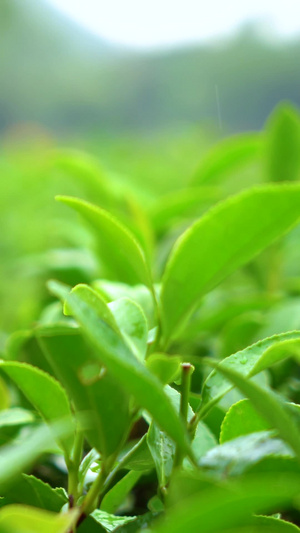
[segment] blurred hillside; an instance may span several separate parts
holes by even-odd
[[[299,79],[300,41],[271,44],[263,40],[253,26],[246,27],[232,40],[214,45],[143,54],[111,46],[56,11],[44,0],[2,0],[0,4],[0,55],[1,59],[0,80],[1,87],[0,104],[0,131],[20,122],[37,122],[57,133],[78,134],[99,129],[103,132],[115,133],[125,131],[150,130],[181,125],[218,125],[226,131],[237,131],[260,128],[273,107],[281,100],[289,100],[300,106]]]

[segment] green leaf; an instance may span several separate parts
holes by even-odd
[[[257,432],[272,429],[271,425],[262,417],[257,412],[248,399],[244,399],[232,405],[226,414],[221,425],[220,440],[221,444],[244,435],[246,435]]]
[[[115,513],[124,501],[126,497],[138,482],[140,478],[144,473],[140,471],[130,471],[119,481],[110,489],[104,497],[101,504],[101,510],[110,513]]]
[[[42,510],[19,505],[8,505],[0,510],[0,530],[9,533],[66,533],[67,530],[70,529],[75,522],[78,515],[79,510],[73,510],[66,514],[57,514]]]
[[[6,410],[9,408],[10,404],[10,396],[8,388],[5,382],[1,377],[0,380],[0,413],[1,415],[1,410]]]
[[[292,523],[278,518],[266,516],[257,516],[259,517],[254,517],[249,521],[249,525],[243,525],[243,527],[231,528],[224,533],[282,533],[299,533],[300,529]]]
[[[144,251],[134,236],[119,220],[106,211],[89,203],[75,198],[60,196],[56,199],[73,208],[81,214],[88,223],[92,226],[96,233],[98,242],[101,250],[101,258],[118,280],[124,281],[131,284],[141,282],[152,289],[152,282],[151,275]]]
[[[211,449],[202,457],[199,463],[200,466],[222,477],[227,476],[233,476],[240,475],[252,466],[267,457],[286,457],[290,458],[294,456],[292,450],[281,440],[277,438],[272,438],[272,433],[268,431],[261,431],[242,436]]]
[[[271,533],[299,533],[300,529],[295,525],[290,522],[285,521],[278,518],[267,516],[257,516],[251,518],[249,528],[245,527],[245,529],[239,531],[235,530],[227,533],[258,533],[262,532]]]
[[[216,439],[206,424],[200,421],[197,426],[194,438],[192,442],[192,448],[194,452],[197,462],[211,449],[215,447],[217,443]]]
[[[125,524],[120,528],[119,527],[118,533],[139,533],[143,531],[147,532],[152,531],[153,524],[154,524],[158,515],[151,512],[149,512],[142,515],[137,516],[134,520],[129,522]]]
[[[268,352],[277,346],[280,351],[280,357],[289,357],[291,353],[280,350],[281,343],[284,349],[285,342],[300,340],[300,332],[295,331],[293,332],[288,332],[270,337],[262,340],[226,358],[220,363],[220,367],[231,368],[244,376],[252,376],[258,371],[262,371],[280,359],[274,358],[274,362],[268,355],[268,353],[272,354],[272,351]],[[231,390],[232,384],[225,379],[223,375],[217,372],[213,371],[208,377],[204,383],[202,391],[202,396],[200,412],[202,416],[208,412],[210,408],[218,402],[225,394]],[[267,353],[266,357],[263,356]]]
[[[75,294],[70,292],[62,285],[55,284],[53,291],[59,297],[66,300],[76,319],[83,328],[83,332],[95,349],[93,353],[95,360],[101,362],[127,392],[133,395],[139,405],[149,412],[161,427],[178,445],[184,451],[189,454],[191,453],[188,437],[182,422],[158,379],[139,361],[114,331],[104,322],[99,319],[93,308]]]
[[[147,368],[154,374],[155,374],[164,385],[172,382],[178,378],[180,374],[181,360],[180,356],[171,356],[161,353],[153,353],[147,358],[146,363]]]
[[[81,462],[78,473],[79,487],[77,492],[82,493],[85,486],[86,478],[87,474],[94,462],[99,461],[100,457],[99,453],[96,449],[92,448],[85,456]]]
[[[201,531],[201,533],[218,533],[234,527],[239,527],[239,531],[242,531],[241,526],[249,524],[249,517],[253,514],[273,512],[277,508],[283,509],[288,507],[299,494],[300,488],[300,480],[298,475],[279,473],[274,474],[266,473],[262,476],[248,475],[238,480],[231,480],[227,485],[210,487],[203,485],[203,477],[199,476],[198,487],[197,491],[197,477],[193,476],[193,490],[186,499],[184,495],[160,523],[153,531],[157,533],[176,533]]]
[[[111,310],[99,292],[95,290],[89,286],[85,284],[80,284],[75,286],[72,290],[77,295],[88,304],[92,306],[97,313],[100,319],[104,320],[109,326],[117,332],[120,332],[114,316]],[[68,315],[69,311],[66,304],[64,307],[64,313]],[[52,283],[52,287],[54,282],[49,282],[50,288]]]
[[[30,425],[37,420],[33,412],[27,410],[22,408],[15,407],[13,408],[0,411],[0,446],[7,443],[16,437],[19,431],[22,427]]]
[[[197,185],[201,184],[214,183],[223,179],[229,174],[239,169],[249,162],[253,161],[258,154],[261,147],[261,137],[257,134],[250,134],[246,134],[230,137],[222,141],[215,146],[205,155],[194,176],[192,182]]]
[[[105,530],[109,533],[113,531],[118,528],[119,530],[124,525],[135,520],[137,518],[134,516],[117,516],[98,509],[96,509],[90,516],[97,522],[102,525]]]
[[[153,299],[153,296],[148,288],[144,285],[138,285],[132,286],[122,283],[112,282],[105,280],[97,280],[93,282],[93,286],[98,293],[99,291],[101,295],[108,303],[121,298],[128,298],[136,302],[143,310],[150,328],[154,327],[155,323],[155,311]]]
[[[44,425],[30,431],[23,439],[9,444],[1,448],[0,463],[0,470],[1,474],[0,485],[0,492],[3,493],[14,482],[16,477],[35,462],[41,455],[49,450],[49,428]],[[70,419],[57,422],[51,426],[51,433],[57,438],[61,438],[71,433],[73,428],[70,424]]]
[[[143,311],[140,305],[125,296],[109,303],[104,300],[100,292],[95,290],[87,285],[83,284],[79,284],[71,290],[75,293],[88,304],[92,306],[102,320],[123,337],[137,357],[143,360],[146,354],[148,335],[148,325]],[[67,306],[65,306],[65,312],[68,314]]]
[[[160,488],[166,487],[171,475],[173,467],[176,448],[174,444],[163,430],[162,432],[159,427],[152,421],[147,436],[147,441],[156,469]]]
[[[267,180],[276,182],[283,181],[292,181],[297,180],[300,176],[300,120],[299,115],[292,106],[285,104],[277,108],[272,114],[267,123],[266,130],[267,137],[266,140],[266,168]]]
[[[122,298],[108,304],[108,307],[111,311],[118,326],[119,330],[128,344],[132,351],[140,360],[144,360],[147,351],[148,327],[144,313],[141,307],[136,303],[128,298]]]
[[[263,354],[261,358],[257,361],[255,365],[251,371],[251,375],[254,375],[271,366],[274,364],[282,361],[289,357],[295,357],[298,361],[300,358],[300,338],[290,339],[284,340],[269,347]]]
[[[222,290],[220,286],[219,289],[207,294],[202,301],[200,306],[190,320],[182,334],[182,339],[193,339],[207,331],[211,333],[219,332],[228,323],[241,315],[253,312],[263,311],[270,307],[270,300],[268,296],[264,294],[258,293],[256,291],[247,293],[247,297],[244,293],[236,293],[231,290]],[[296,328],[286,328],[281,331],[288,331]],[[266,337],[271,335],[263,335]]]
[[[277,429],[279,435],[294,451],[300,461],[300,426],[296,419],[296,413],[292,406],[282,401],[272,390],[263,389],[256,384],[246,379],[240,374],[228,367],[224,367],[216,362],[206,358],[204,361],[207,365],[212,366],[234,384],[241,392],[247,396],[257,411],[271,424],[272,428]]]
[[[297,223],[300,216],[300,186],[295,184],[258,187],[237,195],[220,203],[209,211],[199,220],[194,223],[177,241],[170,256],[164,273],[161,297],[163,330],[166,341],[172,336],[178,335],[178,330],[183,321],[191,312],[202,296],[214,287],[237,269],[246,263]]]
[[[77,529],[76,532],[81,533],[105,533],[107,530],[97,521],[91,516],[93,515],[89,515],[80,525]]]
[[[31,423],[35,421],[35,417],[32,412],[22,408],[14,407],[0,412],[0,428],[3,428],[11,426],[17,426],[26,425]]]
[[[101,454],[108,456],[118,448],[127,432],[130,420],[129,405],[129,397],[119,386],[112,373],[103,369],[99,361],[94,358],[93,351],[85,341],[79,330],[71,327],[63,326],[59,328],[50,326],[35,330],[41,347],[75,405],[79,422],[91,446],[97,449]],[[93,306],[92,308],[97,324],[105,324],[100,319]]]
[[[22,474],[21,476],[11,489],[2,493],[7,499],[13,503],[23,504],[43,509],[54,512],[59,512],[64,505],[69,502],[62,490],[59,491],[53,488],[47,483],[46,483],[32,475]]]
[[[48,423],[52,423],[63,418],[72,421],[72,414],[69,402],[65,391],[60,384],[51,376],[39,369],[30,365],[23,363],[8,361],[0,361],[0,369],[20,388],[22,392],[32,404],[44,420]],[[69,457],[73,447],[74,439],[74,435],[69,435],[59,439],[59,443],[67,456]]]
[[[122,465],[122,469],[123,468],[136,471],[141,471],[143,472],[151,470],[154,466],[153,460],[149,448],[147,444],[147,433],[141,439],[128,449],[126,447],[119,459],[119,461]]]

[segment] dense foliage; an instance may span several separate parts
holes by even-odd
[[[13,533],[118,531],[122,533],[146,530],[155,533],[196,532],[248,533],[266,531],[299,532],[300,458],[300,377],[299,373],[300,341],[299,226],[300,214],[300,118],[296,110],[286,105],[275,110],[261,134],[245,134],[222,141],[205,155],[185,188],[169,179],[167,192],[158,182],[142,194],[143,183],[130,186],[114,175],[108,179],[93,159],[80,153],[54,153],[51,168],[65,177],[54,182],[56,188],[77,190],[84,199],[73,196],[58,196],[58,210],[45,214],[41,205],[36,217],[31,188],[25,192],[25,207],[33,219],[23,226],[22,211],[18,220],[20,245],[28,231],[38,230],[38,219],[52,221],[55,213],[66,247],[50,251],[51,242],[39,242],[37,247],[49,251],[29,256],[24,244],[22,267],[30,271],[29,294],[20,294],[27,311],[21,315],[13,307],[8,324],[22,324],[24,328],[4,337],[5,347],[0,365],[0,495],[0,531]],[[49,297],[40,289],[43,280],[52,276],[47,283]],[[68,224],[68,206],[77,214]],[[6,269],[13,264],[12,253],[8,255]],[[30,294],[35,301],[28,309]],[[10,290],[10,278],[4,282]],[[13,301],[18,305],[18,292]]]

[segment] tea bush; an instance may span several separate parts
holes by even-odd
[[[55,156],[54,167],[64,169],[85,192],[83,200],[73,196],[58,196],[60,218],[71,245],[60,252],[60,267],[47,285],[51,299],[35,292],[36,308],[42,309],[38,319],[9,336],[1,363],[0,458],[0,532],[134,532],[145,530],[155,533],[212,532],[299,531],[300,459],[300,377],[299,373],[300,345],[299,221],[300,217],[300,119],[297,111],[284,104],[272,114],[262,134],[244,134],[222,141],[206,154],[187,186],[150,198],[105,179],[94,160],[79,154],[62,153]],[[78,214],[85,226],[81,231],[75,217],[68,226],[66,205]],[[45,254],[44,272],[51,273]]]

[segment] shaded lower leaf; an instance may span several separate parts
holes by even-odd
[[[54,512],[59,512],[63,505],[69,502],[66,495],[61,491],[52,488],[49,484],[44,482],[33,475],[22,474],[13,488],[2,493],[7,499],[13,503],[19,503]]]
[[[130,420],[129,405],[129,397],[118,385],[111,373],[106,371],[99,362],[95,362],[92,351],[83,338],[78,329],[63,326],[59,327],[45,327],[36,331],[41,346],[46,356],[68,392],[75,405],[79,422],[91,446],[107,457],[118,448],[127,432]]]
[[[293,457],[294,453],[283,441],[277,438],[272,438],[272,433],[267,431],[261,431],[257,433],[252,433],[248,435],[239,437],[209,450],[200,460],[200,466],[220,476],[233,476],[240,475],[252,466],[267,457]]]
[[[47,423],[52,423],[63,418],[68,419],[72,422],[72,414],[69,402],[65,391],[60,384],[52,376],[41,370],[28,364],[10,361],[1,361],[0,366],[1,370],[20,388],[23,393]],[[74,435],[68,435],[59,439],[60,444],[67,456],[70,456],[74,441]]]
[[[115,513],[124,501],[126,497],[138,482],[140,478],[144,473],[140,471],[130,471],[119,481],[110,489],[104,497],[101,503],[101,510],[102,510],[108,513]]]
[[[263,389],[256,384],[250,381],[230,368],[221,365],[209,359],[205,359],[205,363],[215,368],[236,386],[241,392],[247,396],[257,411],[270,423],[272,427],[278,431],[278,435],[292,448],[300,461],[300,436],[299,421],[296,420],[296,413],[294,407],[286,403],[277,396],[273,391],[269,390]]]
[[[153,527],[158,516],[158,512],[154,514],[150,512],[143,515],[138,516],[133,520],[128,522],[119,528],[117,529],[118,533],[136,533],[140,532],[144,530],[150,532],[148,531],[152,531],[152,527]]]
[[[147,434],[145,434],[140,440],[128,449],[126,447],[118,461],[122,464],[122,468],[137,471],[147,471],[153,468],[154,465],[152,456],[149,449],[147,442]]]
[[[1,474],[0,485],[0,491],[2,492],[8,488],[15,480],[18,475],[29,467],[44,453],[48,451],[49,447],[49,440],[51,440],[48,426],[41,426],[30,431],[26,438],[21,441],[18,441],[2,447],[0,455],[0,470]],[[71,433],[73,428],[70,425],[70,420],[68,419],[56,423],[56,424],[51,427],[51,433],[57,436],[57,438]]]
[[[194,438],[192,442],[192,448],[194,452],[195,456],[198,461],[204,456],[206,452],[218,444],[215,437],[211,431],[205,423],[199,422],[197,426]]]
[[[116,529],[121,530],[121,527],[135,520],[137,518],[134,516],[117,516],[113,515],[101,510],[97,509],[91,515],[92,518],[103,527],[106,532],[110,533]]]
[[[272,429],[271,425],[261,416],[258,413],[252,405],[250,401],[246,399],[242,399],[238,403],[233,404],[225,416],[221,426],[220,439],[220,443],[222,444],[227,441],[238,438],[243,435],[247,435],[251,433]]]
[[[199,483],[194,477],[193,489],[188,498],[178,502],[176,508],[172,508],[165,518],[152,530],[156,533],[192,533],[196,531],[203,533],[215,533],[235,527],[241,527],[249,524],[249,519],[252,514],[270,513],[290,506],[295,498],[299,496],[300,490],[300,480],[298,475],[288,474],[269,474],[265,473],[264,476],[248,475],[239,480],[232,480],[221,486],[207,486],[203,492],[203,477],[199,476]]]
[[[162,432],[159,427],[152,421],[147,436],[147,442],[155,465],[160,487],[165,487],[170,478],[172,472],[176,448],[174,444],[163,430]]]

